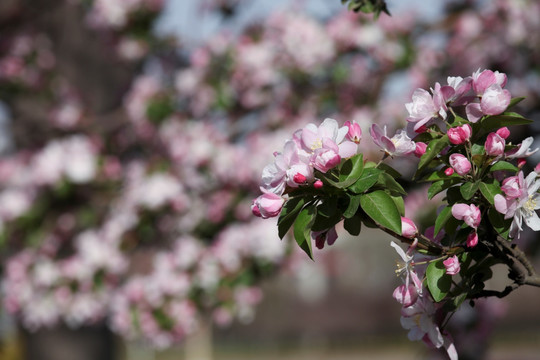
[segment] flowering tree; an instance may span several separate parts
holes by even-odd
[[[338,169],[364,174],[381,172],[389,186],[368,187],[355,195],[386,189],[399,207],[401,190],[392,180],[396,174],[382,164],[375,167],[364,159],[376,157],[379,145],[389,154],[387,160],[413,151],[419,156],[438,135],[412,143],[405,130],[391,137],[389,131],[402,121],[402,102],[388,90],[393,80],[406,74],[408,85],[424,87],[449,70],[462,74],[487,65],[509,74],[522,95],[527,94],[526,109],[536,110],[538,95],[533,68],[539,52],[528,40],[540,32],[534,14],[539,5],[533,2],[525,9],[510,1],[497,1],[478,9],[473,3],[448,11],[445,28],[404,15],[398,21],[383,14],[376,23],[373,18],[344,11],[321,22],[305,14],[277,13],[234,34],[220,33],[192,49],[177,46],[183,41],[157,35],[151,30],[164,5],[157,0],[111,1],[12,0],[0,3],[1,42],[0,95],[10,111],[12,148],[0,160],[0,215],[4,256],[3,305],[26,329],[35,330],[64,322],[74,327],[103,322],[127,339],[141,338],[158,347],[166,347],[196,330],[199,320],[206,317],[223,326],[238,318],[249,321],[261,296],[258,281],[281,268],[289,250],[279,242],[275,223],[250,218],[249,203],[258,190],[260,167],[288,134],[317,118],[351,119],[349,137],[335,124],[308,127],[305,153],[297,153],[294,143],[289,143],[265,177],[271,191],[258,201],[261,216],[272,217],[280,213],[284,193],[313,182],[327,191]],[[447,102],[455,102],[468,85],[451,84],[453,95],[443,86],[435,94],[419,90],[408,109],[419,128],[430,126],[433,113],[460,126],[448,133],[448,142],[483,135],[455,119]],[[460,113],[462,118],[482,122],[481,117],[497,110],[498,98],[508,98],[503,82],[496,88],[486,89]],[[453,180],[477,170],[466,153],[459,149],[451,160]],[[206,10],[219,10],[231,20],[244,3],[239,0],[205,1]],[[363,143],[363,155],[338,168],[343,160],[356,153],[361,131],[373,123],[374,145]],[[331,226],[315,229],[318,246],[334,241],[336,235]],[[425,39],[434,31],[447,33],[445,49]],[[505,198],[507,214],[519,208],[511,198]],[[367,6],[384,2],[349,1],[370,12]],[[469,219],[476,209],[460,209],[462,220]],[[412,163],[400,161],[398,171],[409,172]],[[305,163],[316,149],[316,168]],[[327,131],[331,141],[317,142]],[[500,140],[493,135],[490,142],[500,147]],[[349,227],[361,222],[348,220]]]
[[[540,176],[536,170],[525,176],[522,169],[526,158],[538,150],[529,148],[533,140],[530,136],[519,144],[506,143],[511,131],[506,126],[524,125],[532,122],[509,109],[524,98],[512,98],[505,86],[508,79],[504,73],[483,70],[466,77],[449,77],[447,86],[436,83],[432,90],[417,89],[406,106],[408,126],[391,137],[375,123],[369,131],[373,142],[382,149],[383,155],[379,163],[365,160],[358,147],[362,134],[357,123],[346,122],[342,128],[334,119],[327,119],[319,126],[309,124],[296,132],[279,153],[275,153],[275,161],[263,169],[261,189],[264,193],[253,201],[252,210],[255,215],[265,218],[278,217],[279,234],[282,238],[292,226],[295,240],[308,255],[312,257],[312,241],[319,250],[337,240],[335,226],[341,222],[350,235],[360,235],[362,225],[381,229],[409,246],[406,252],[395,243],[391,243],[401,258],[396,272],[404,282],[394,290],[393,296],[402,306],[401,324],[409,333],[409,340],[422,340],[429,346],[446,349],[449,359],[457,359],[457,352],[445,327],[449,319],[464,301],[493,296],[503,297],[522,285],[540,286],[540,279],[525,255],[511,240],[518,238],[525,225],[535,231],[540,230],[540,219],[535,211],[540,208]],[[389,157],[414,156],[420,158],[414,178],[429,184],[428,198],[445,191],[445,202],[432,226],[420,231],[412,220],[405,217],[403,196],[407,194],[397,180],[402,175],[383,161]],[[508,284],[502,291],[486,288],[486,282],[492,275],[492,267],[497,264],[508,266]]]

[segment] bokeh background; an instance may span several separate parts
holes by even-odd
[[[399,324],[399,306],[390,296],[398,281],[394,273],[396,256],[386,236],[366,229],[357,239],[342,235],[334,246],[316,252],[314,263],[296,250],[289,240],[279,241],[275,221],[253,218],[249,203],[257,194],[261,171],[293,131],[310,122],[319,123],[326,117],[359,122],[364,132],[361,149],[372,160],[381,156],[366,134],[371,123],[385,125],[392,131],[405,125],[405,105],[416,87],[428,88],[450,76],[467,76],[482,68],[507,72],[512,96],[526,96],[518,110],[533,120],[540,120],[540,3],[530,0],[388,1],[392,17],[382,14],[380,18],[348,12],[339,0],[1,0],[0,7],[0,209],[2,288],[0,359],[141,359],[436,359],[419,344],[409,343]],[[463,359],[540,359],[540,312],[537,289],[527,287],[502,300],[481,301],[456,313],[451,323]],[[404,181],[411,194],[406,200],[406,214],[424,226],[434,219],[439,199],[425,203],[426,188]],[[407,177],[414,168],[414,158],[393,163]],[[532,254],[538,249],[539,240],[529,235],[519,241]],[[524,131],[512,131],[514,141],[539,132],[540,126],[534,125]],[[494,274],[493,287],[503,287],[506,273]],[[540,158],[531,157],[527,166],[534,167]]]

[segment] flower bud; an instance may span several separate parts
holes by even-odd
[[[506,139],[509,137],[510,133],[509,129],[506,127],[502,127],[496,131],[496,135],[497,133],[501,138]]]
[[[449,160],[450,164],[455,171],[457,173],[462,176],[467,174],[471,169],[471,164],[469,160],[463,155],[455,153],[455,154],[450,155],[450,156]]]
[[[256,203],[256,200],[258,199],[254,199],[251,206],[251,210],[253,214],[254,215],[258,217],[262,217],[261,213]]]
[[[428,145],[422,142],[416,142],[416,147],[414,153],[415,156],[419,158],[425,153]]]
[[[450,167],[448,169],[447,167],[444,171],[445,175],[450,176],[454,173],[454,169]]]
[[[536,173],[540,173],[540,163],[539,163],[535,166],[534,170]]]
[[[321,189],[323,186],[323,182],[320,180],[316,180],[313,184],[314,188],[319,189]]]
[[[276,194],[272,193],[265,193],[257,198],[254,202],[255,207],[257,207],[260,214],[262,218],[266,218],[278,216],[282,208],[285,201],[282,197]],[[252,211],[257,217],[257,210],[254,210],[254,207],[252,205]]]
[[[473,232],[469,234],[467,238],[467,246],[471,248],[476,246],[478,243],[478,236],[476,232]]]
[[[514,199],[518,198],[522,195],[523,191],[520,186],[519,181],[519,177],[517,176],[513,176],[505,179],[502,183],[501,190],[504,192],[508,199]]]
[[[418,233],[418,230],[416,226],[412,220],[405,217],[401,217],[402,231],[402,236],[412,239],[415,238]]]
[[[472,127],[468,124],[466,124],[461,126],[453,128],[448,129],[447,134],[449,138],[449,140],[452,144],[457,145],[461,144],[468,140],[472,134]]]
[[[456,255],[453,256],[443,261],[443,263],[446,269],[446,274],[451,275],[455,275],[459,273],[460,271],[460,264],[458,259]]]
[[[343,125],[349,128],[347,135],[347,138],[357,144],[359,144],[361,140],[362,136],[362,131],[359,124],[355,122],[346,121]]]
[[[491,132],[488,136],[485,143],[486,154],[490,156],[499,156],[503,154],[505,149],[505,144],[506,146],[505,140],[501,136],[496,133]]]
[[[522,168],[526,163],[526,159],[524,158],[518,158],[517,160],[517,164],[519,168]]]
[[[293,181],[298,184],[304,184],[306,181],[306,176],[300,173],[296,173],[293,178]]]
[[[509,91],[505,89],[502,89],[500,85],[495,84],[488,87],[485,92],[482,96],[480,104],[482,112],[486,115],[498,115],[502,113],[506,110],[510,103],[511,99],[511,95]]]

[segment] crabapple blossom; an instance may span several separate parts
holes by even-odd
[[[446,106],[440,92],[440,85],[437,83],[433,96],[427,91],[423,89],[416,89],[412,96],[412,102],[405,104],[406,108],[409,113],[407,121],[414,124],[414,131],[418,130],[421,126],[425,125],[434,118],[441,116],[444,120],[446,117]]]
[[[507,79],[506,74],[496,71],[486,70],[481,71],[479,69],[472,74],[472,87],[475,92],[479,95],[483,95],[490,86],[496,85],[502,88],[506,85]]]
[[[449,167],[444,170],[445,175],[450,176],[454,173],[454,169],[451,167]]]
[[[472,132],[472,127],[468,124],[464,124],[464,125],[448,129],[447,134],[451,143],[457,145],[461,144],[468,140],[471,136]]]
[[[388,154],[391,156],[401,156],[410,154],[415,152],[416,148],[415,142],[410,139],[406,132],[402,130],[398,130],[394,136],[390,139],[387,135],[387,130],[385,125],[382,130],[377,124],[373,124],[370,130],[370,134],[375,144],[380,147]]]
[[[526,137],[528,138],[524,139],[517,149],[515,149],[511,150],[505,154],[506,158],[511,159],[528,157],[535,153],[539,150],[539,148],[533,149],[532,151],[530,147],[534,141],[534,137]]]
[[[455,275],[459,273],[460,271],[460,265],[459,260],[456,255],[455,255],[443,261],[443,263],[446,269],[446,274],[451,275]]]
[[[502,89],[500,85],[494,84],[487,88],[482,97],[480,104],[481,109],[484,114],[489,115],[498,115],[505,111],[510,104],[511,96],[510,92],[506,89]]]
[[[405,217],[401,217],[402,227],[402,236],[413,239],[418,234],[418,230],[414,222],[410,219]]]
[[[355,122],[347,121],[343,125],[349,128],[347,135],[347,138],[351,141],[357,144],[359,144],[361,140],[362,136],[362,131],[359,124]]]
[[[461,154],[455,153],[449,156],[449,162],[451,166],[455,171],[457,173],[462,176],[466,175],[471,169],[471,164],[469,160],[463,155]]]
[[[278,216],[282,208],[285,201],[281,196],[270,192],[267,192],[255,199],[253,206],[257,208],[257,210],[252,210],[256,213],[260,213],[262,218],[266,218]]]
[[[506,127],[502,127],[496,131],[496,134],[500,136],[502,138],[506,140],[510,135],[510,132],[508,128]]]
[[[477,232],[472,232],[467,236],[467,240],[466,242],[467,246],[471,248],[476,246],[478,243],[478,236]]]
[[[530,173],[525,179],[522,170],[517,174],[518,178],[517,182],[519,189],[517,192],[514,188],[515,184],[510,192],[512,196],[505,197],[500,194],[495,195],[494,200],[494,204],[497,211],[504,215],[505,219],[513,219],[510,228],[510,236],[514,237],[520,233],[523,229],[522,225],[523,221],[534,231],[540,231],[540,219],[535,211],[540,209],[540,194],[537,192],[540,187],[540,181],[536,172]],[[522,193],[517,197],[513,197],[518,191]],[[514,183],[515,179],[510,181]]]
[[[506,143],[504,138],[503,138],[496,133],[491,132],[488,136],[485,143],[486,154],[490,156],[499,156],[503,154],[504,152]]]
[[[415,156],[420,158],[426,151],[428,145],[422,142],[416,142],[415,145],[416,147],[414,153]]]
[[[453,216],[458,220],[462,220],[468,225],[474,229],[477,229],[480,224],[481,220],[481,213],[479,208],[473,204],[469,204],[458,203],[453,205],[451,211]]]

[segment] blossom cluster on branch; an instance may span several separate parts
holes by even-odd
[[[520,285],[540,286],[540,280],[521,249],[509,243],[520,236],[525,224],[534,231],[540,230],[540,219],[536,212],[540,207],[540,174],[534,171],[524,176],[525,158],[535,153],[538,149],[531,150],[532,136],[515,145],[507,140],[511,134],[508,126],[526,125],[533,121],[509,110],[524,98],[513,98],[506,88],[507,74],[489,70],[478,71],[467,77],[449,77],[446,85],[436,84],[429,90],[417,89],[406,106],[408,126],[391,137],[375,123],[369,131],[373,140],[382,150],[383,156],[379,162],[366,161],[357,148],[362,135],[357,123],[348,122],[341,128],[334,119],[327,119],[319,126],[310,124],[295,132],[291,140],[286,142],[281,152],[274,152],[275,161],[263,169],[261,185],[262,194],[253,202],[252,213],[263,218],[278,217],[279,236],[283,238],[291,227],[297,244],[311,257],[313,243],[320,249],[335,242],[337,238],[335,227],[340,222],[351,235],[359,235],[362,226],[377,227],[409,245],[407,252],[392,242],[401,259],[396,272],[404,283],[395,289],[393,296],[402,306],[401,324],[409,333],[409,340],[422,340],[429,346],[445,349],[450,359],[457,359],[457,352],[450,335],[445,329],[446,323],[464,301],[491,296],[503,297]],[[419,158],[414,179],[429,184],[428,198],[444,192],[444,203],[431,227],[421,232],[414,222],[405,216],[403,196],[407,194],[398,180],[402,175],[383,161],[388,157],[415,156]],[[492,268],[496,263],[509,267],[509,283],[504,291],[487,290],[486,281],[491,278]]]

